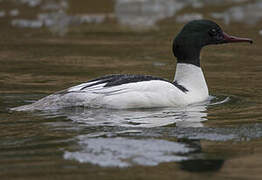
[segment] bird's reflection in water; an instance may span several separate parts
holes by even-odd
[[[86,136],[77,136],[77,148],[70,151],[66,151],[64,154],[64,158],[68,160],[72,160],[84,163],[89,163],[101,166],[102,167],[128,167],[137,165],[148,166],[155,166],[161,163],[168,162],[179,162],[188,159],[188,154],[194,151],[194,147],[188,147],[187,144],[170,141],[159,139],[146,138],[140,139],[135,138],[117,137],[113,137],[106,138],[102,137],[90,138]]]
[[[186,171],[193,172],[210,172],[217,171],[222,168],[223,164],[224,164],[225,160],[221,159],[191,159],[193,160],[188,160],[180,162],[180,168]]]
[[[171,108],[139,109],[122,110],[102,109],[92,109],[81,107],[68,108],[54,111],[45,111],[43,115],[51,117],[62,116],[73,121],[90,126],[110,126],[133,127],[143,127],[147,128],[164,126],[176,124],[177,127],[202,127],[203,125],[201,122],[205,121],[207,116],[207,104],[199,104],[190,106],[175,108]]]
[[[225,161],[225,160],[220,157],[219,157],[212,155],[207,155],[207,154],[203,152],[200,140],[198,139],[194,139],[196,140],[181,138],[183,139],[178,139],[178,142],[181,143],[187,144],[188,147],[193,148],[194,148],[194,151],[188,155],[189,158],[185,160],[178,162],[182,170],[192,172],[198,173],[205,172],[213,172],[217,171],[221,169]]]
[[[199,172],[208,171],[215,171],[220,169],[223,164],[224,160],[210,160],[203,155],[200,140],[196,139],[193,140],[177,138],[177,141],[163,139],[159,137],[152,138],[151,136],[135,136],[143,132],[143,128],[170,126],[183,127],[203,127],[202,121],[207,120],[207,103],[183,107],[175,108],[118,110],[106,109],[90,109],[81,107],[64,109],[53,111],[44,112],[44,115],[54,117],[65,117],[70,120],[77,123],[88,127],[111,126],[125,127],[122,129],[118,129],[114,131],[99,131],[99,127],[95,132],[85,132],[80,134],[73,138],[75,143],[72,147],[65,151],[63,157],[67,160],[71,160],[83,163],[88,163],[104,167],[128,167],[140,165],[145,166],[156,166],[162,163],[179,163],[182,170]],[[198,162],[198,169],[194,169]],[[132,129],[135,127],[140,127],[137,129]]]
[[[200,140],[184,140],[176,142],[175,141],[149,138],[137,139],[138,138],[116,137],[107,137],[109,138],[99,137],[91,138],[88,136],[83,135],[76,137],[77,146],[74,146],[75,149],[69,151],[65,151],[64,156],[65,160],[72,160],[83,163],[89,163],[103,167],[119,167],[124,168],[138,165],[147,166],[156,166],[162,163],[178,163],[182,170],[193,172],[211,172],[219,170],[224,164],[224,159],[211,159],[204,157],[206,156],[202,151]]]

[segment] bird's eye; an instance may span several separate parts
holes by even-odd
[[[208,33],[209,33],[210,36],[214,36],[217,35],[217,30],[213,28],[214,29],[210,29]]]

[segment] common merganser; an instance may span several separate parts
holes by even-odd
[[[200,66],[200,52],[202,48],[207,45],[228,43],[241,42],[247,42],[252,43],[252,39],[230,36],[223,32],[219,25],[209,20],[195,20],[186,24],[175,38],[173,42],[173,51],[174,55],[177,59],[177,64],[175,76],[173,83],[161,78],[142,75],[109,75],[98,78],[50,95],[39,100],[32,104],[22,106],[10,109],[12,110],[21,111],[56,109],[75,106],[96,107],[120,109],[137,108],[169,107],[184,106],[208,100],[209,94],[208,89],[203,72]]]

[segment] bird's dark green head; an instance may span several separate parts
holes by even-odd
[[[177,57],[178,63],[188,63],[200,66],[200,52],[202,48],[203,47],[207,45],[216,44],[230,43],[235,42],[248,42],[252,43],[252,39],[243,38],[239,38],[227,35],[215,22],[208,20],[195,20],[186,24],[175,38],[173,42],[173,52],[175,57]]]

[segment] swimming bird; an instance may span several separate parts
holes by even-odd
[[[55,109],[76,106],[107,108],[119,109],[138,108],[171,107],[184,106],[205,101],[209,98],[209,93],[203,72],[200,65],[200,52],[203,47],[208,45],[229,43],[244,42],[252,43],[252,39],[231,36],[225,33],[218,24],[210,20],[195,20],[186,24],[174,39],[173,42],[173,53],[177,60],[176,72],[173,83],[162,78],[144,75],[124,75],[120,74],[114,75],[109,75],[97,78],[81,84],[53,94],[43,98],[31,104],[17,107],[10,110],[22,111],[43,110]]]

